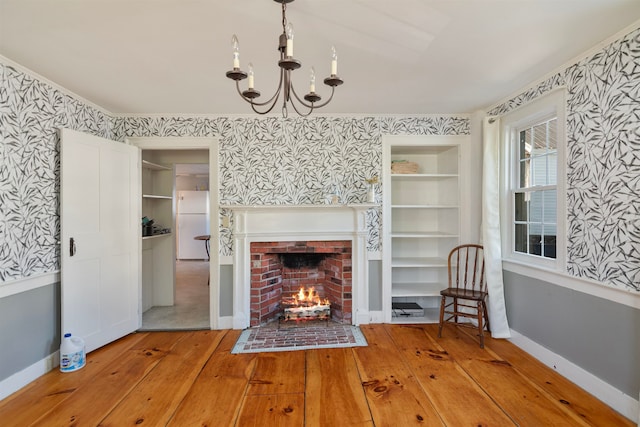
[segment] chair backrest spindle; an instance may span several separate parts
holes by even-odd
[[[485,291],[484,259],[483,248],[481,245],[473,244],[466,244],[455,247],[450,253],[448,258],[449,272],[449,286],[470,291]],[[452,282],[455,277],[455,283]]]

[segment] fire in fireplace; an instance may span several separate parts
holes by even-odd
[[[301,287],[299,291],[291,296],[282,298],[282,304],[284,311],[283,320],[288,321],[293,320],[297,321],[316,320],[328,320],[330,317],[330,301],[326,298],[321,298],[314,287],[307,288]]]

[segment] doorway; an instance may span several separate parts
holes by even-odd
[[[177,199],[179,191],[186,190],[202,191],[211,189],[217,181],[217,167],[209,167],[217,164],[217,140],[213,138],[150,138],[128,138],[128,143],[141,148],[142,158],[171,168],[172,217],[170,222],[172,233],[172,256],[164,263],[173,266],[172,280],[173,300],[170,304],[155,304],[150,307],[140,307],[142,330],[175,329],[214,329],[218,323],[217,290],[218,243],[216,238],[211,240],[211,260],[202,255],[195,259],[178,259],[177,242],[179,231],[176,220],[178,211]],[[217,206],[217,191],[210,191],[209,212],[212,206]],[[210,215],[209,230],[217,229],[218,215]],[[205,241],[199,241],[200,248],[205,248]],[[145,282],[144,276],[141,282]]]
[[[209,262],[192,260],[186,261],[176,259],[175,275],[176,290],[174,304],[170,306],[155,306],[144,312],[142,316],[142,324],[141,331],[165,330],[187,330],[210,329],[209,308],[209,288],[208,284]]]
[[[173,276],[170,281],[172,298],[158,303],[157,298],[153,303],[148,300],[154,298],[157,289],[168,285],[168,277],[158,277],[153,270],[149,273],[153,278],[151,284],[144,275],[149,268],[145,268],[146,252],[155,249],[143,244],[143,290],[150,287],[151,291],[143,292],[142,299],[143,310],[141,330],[190,330],[210,328],[209,309],[209,252],[208,248],[210,235],[209,194],[209,150],[142,150],[142,158],[145,162],[167,168],[163,179],[157,178],[155,183],[150,184],[144,175],[142,180],[143,194],[145,185],[166,194],[171,194],[171,216],[164,215],[164,224],[159,228],[168,229],[167,224],[173,224],[171,237],[166,239],[171,245],[171,250],[154,256],[153,264],[161,263],[158,268],[164,270],[167,276],[171,270]],[[146,219],[152,221],[163,218],[162,203],[155,200],[149,206],[143,197],[143,215],[156,213],[158,217]],[[167,264],[172,264],[170,270]]]

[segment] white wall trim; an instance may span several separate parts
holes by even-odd
[[[233,316],[222,316],[218,318],[218,329],[233,329]]]
[[[4,282],[0,283],[0,298],[4,298],[9,296],[28,291],[60,282],[60,270],[36,275]]]
[[[543,281],[589,295],[601,298],[638,309],[640,309],[640,292],[629,291],[610,286],[594,280],[580,278],[558,271],[536,267],[510,260],[503,260],[503,269],[512,272]]]
[[[381,251],[370,251],[368,252],[367,253],[367,257],[368,261],[382,260],[382,255]]]
[[[580,367],[561,356],[551,351],[516,331],[511,329],[512,338],[508,340],[563,376],[576,384],[608,405],[619,413],[632,420],[638,423],[640,405],[638,401]]]
[[[220,265],[233,265],[233,256],[226,255],[228,256],[220,256],[219,261]]]
[[[214,145],[218,144],[218,137],[125,137],[125,143],[129,145],[133,145],[143,150],[180,150],[203,149],[209,150]]]
[[[0,382],[0,400],[5,398],[58,366],[59,366],[59,351],[57,351],[5,379]]]
[[[369,311],[369,322],[367,323],[375,324],[379,324],[384,323],[384,312],[380,310],[381,311]]]
[[[314,117],[333,118],[367,118],[371,117],[376,119],[389,118],[403,119],[407,118],[411,119],[416,118],[455,118],[470,119],[470,113],[434,113],[430,114],[418,113],[387,114],[369,113],[318,113],[314,112]],[[239,119],[247,118],[252,119],[256,118],[255,113],[234,113],[236,114],[222,113],[217,114],[213,113],[151,113],[147,114],[141,113],[119,113],[112,116],[114,119],[123,118],[183,118],[188,119],[195,118],[214,119],[218,118]],[[263,115],[266,118],[278,118],[284,120],[280,112]]]

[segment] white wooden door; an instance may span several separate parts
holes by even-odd
[[[140,153],[139,148],[63,128],[61,134],[61,269],[61,307],[62,333],[71,333],[84,339],[87,351],[91,351],[127,334],[139,328],[140,318],[138,313],[140,297],[139,272],[140,219],[138,213],[140,198]]]

